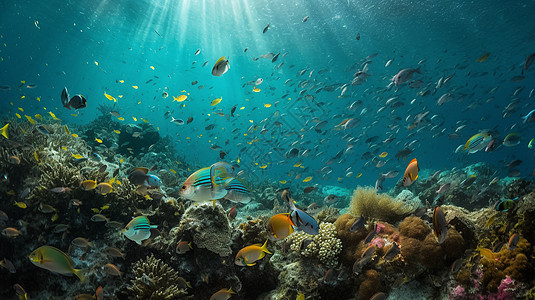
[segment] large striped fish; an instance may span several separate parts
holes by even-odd
[[[198,202],[203,202],[222,198],[227,195],[228,191],[225,187],[234,179],[232,176],[234,169],[231,165],[225,162],[218,162],[209,167],[198,170],[188,177],[188,179],[183,184],[179,193],[181,197]]]
[[[129,239],[136,242],[137,244],[141,245],[143,241],[149,238],[151,234],[150,229],[158,227],[155,225],[150,225],[148,218],[145,216],[138,216],[130,221],[126,226],[121,232]]]
[[[463,149],[464,150],[468,151],[470,153],[474,153],[485,148],[490,141],[492,140],[492,136],[489,133],[485,132],[480,132],[471,137],[466,143]]]

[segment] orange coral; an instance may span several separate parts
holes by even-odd
[[[364,281],[360,284],[358,292],[358,300],[370,299],[374,294],[380,291],[382,287],[381,282],[379,278],[379,273],[375,270],[367,270],[364,275]]]

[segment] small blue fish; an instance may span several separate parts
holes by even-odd
[[[141,245],[143,241],[149,238],[151,234],[150,229],[153,228],[157,228],[157,225],[150,225],[148,218],[145,216],[138,216],[130,221],[126,226],[121,232],[123,234],[129,239],[136,242],[137,244]]]
[[[95,160],[100,161],[102,161],[102,158],[99,154],[95,152],[95,153],[92,154],[95,159]]]
[[[533,110],[531,110],[527,115],[522,117],[523,121],[523,123],[525,123],[529,121],[530,122],[535,122],[535,109]]]

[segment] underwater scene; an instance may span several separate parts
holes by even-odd
[[[304,300],[535,299],[535,1],[325,0],[48,0],[1,0],[0,13],[0,299],[109,299]]]

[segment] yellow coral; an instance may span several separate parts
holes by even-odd
[[[403,202],[394,200],[393,198],[386,194],[377,194],[376,190],[370,187],[366,188],[359,187],[354,191],[349,208],[349,213],[355,216],[363,216],[369,218],[373,218],[391,223],[398,221],[408,214],[413,211],[413,207],[408,206]]]

